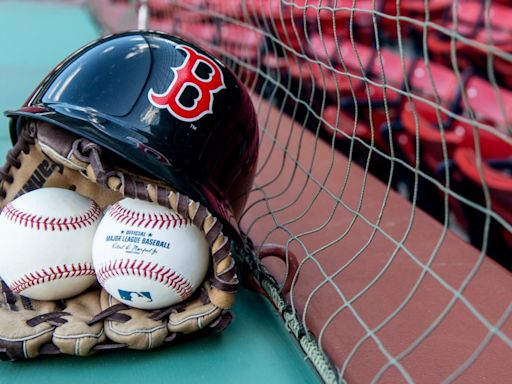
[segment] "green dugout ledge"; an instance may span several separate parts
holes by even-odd
[[[176,345],[149,351],[115,351],[84,358],[57,356],[13,363],[0,362],[0,383],[27,383],[50,382],[54,384],[63,383],[179,383],[317,383],[319,379],[304,357],[297,344],[284,327],[278,315],[262,297],[242,287],[239,293],[234,309],[235,321],[221,334],[191,340]],[[0,1],[0,111],[20,106],[46,74],[61,60],[76,49],[99,36],[99,29],[85,7],[52,2]],[[7,119],[1,114],[0,119],[0,154],[3,159],[11,145],[7,128]]]

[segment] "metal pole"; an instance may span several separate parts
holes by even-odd
[[[138,29],[147,29],[148,27],[148,0],[140,0],[139,2],[138,15]]]

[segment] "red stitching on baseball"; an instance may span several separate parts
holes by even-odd
[[[98,205],[93,200],[88,210],[82,215],[73,217],[55,218],[45,217],[34,214],[30,214],[21,210],[13,205],[12,202],[6,205],[3,210],[6,218],[13,222],[29,228],[34,228],[38,230],[65,231],[74,230],[88,226],[94,223],[99,218],[101,211]]]
[[[153,229],[156,228],[160,229],[179,228],[183,226],[190,225],[191,221],[182,217],[182,216],[176,213],[165,214],[159,213],[153,213],[137,212],[121,206],[119,203],[115,203],[109,211],[108,209],[108,215],[113,218],[113,220],[123,224]]]
[[[109,278],[120,276],[132,276],[134,275],[151,279],[175,290],[178,295],[183,300],[189,297],[193,293],[193,288],[190,281],[169,267],[165,267],[148,261],[140,260],[121,259],[111,261],[103,265],[96,269],[97,278],[101,285]]]
[[[81,276],[94,276],[95,274],[94,269],[91,263],[77,263],[79,264],[64,265],[51,267],[30,273],[25,275],[9,284],[10,289],[15,293],[19,293],[26,289],[39,284],[59,279]]]

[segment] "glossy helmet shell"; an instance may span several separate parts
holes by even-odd
[[[11,119],[11,140],[16,141],[23,118],[39,119],[63,128],[99,144],[154,177],[165,182],[180,192],[205,205],[228,226],[227,231],[239,234],[238,222],[253,183],[258,151],[258,129],[255,111],[246,89],[232,72],[218,60],[197,46],[173,36],[153,31],[133,31],[105,37],[93,42],[74,53],[57,66],[42,82],[19,110],[5,112]]]

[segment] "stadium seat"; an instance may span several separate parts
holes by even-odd
[[[308,45],[310,56],[327,65],[316,65],[314,74],[315,79],[330,96],[333,101],[337,100],[341,96],[347,98],[349,103],[354,98],[363,103],[369,103],[369,98],[376,109],[383,108],[384,98],[389,107],[400,101],[401,95],[390,87],[401,89],[404,79],[408,76],[403,74],[403,67],[407,73],[411,67],[412,60],[408,58],[401,60],[398,54],[387,49],[381,49],[380,56],[373,47],[347,41],[340,42],[339,47],[335,38],[327,38],[319,35],[315,35],[310,38],[312,44]],[[332,68],[336,68],[336,72],[332,72]]]
[[[500,87],[491,85],[489,82],[476,76],[469,77],[466,87],[466,92],[468,101],[468,105],[463,105],[465,114],[468,114],[470,110],[475,114],[475,119],[481,122],[492,126],[503,131],[507,131],[512,123],[512,92]]]
[[[408,139],[397,140],[398,145],[400,145],[407,160],[410,164],[414,165],[416,161],[416,145],[409,145],[416,142],[416,136],[419,136],[419,148],[421,167],[430,173],[435,175],[439,165],[445,161],[445,156],[443,150],[443,141],[447,152],[448,159],[450,159],[453,152],[461,142],[467,129],[468,124],[459,122],[450,126],[442,132],[436,122],[426,118],[420,113],[415,114],[412,110],[411,104],[406,104],[400,116],[400,121],[403,128]]]
[[[479,155],[470,144],[459,146],[454,152],[454,166],[450,175],[453,181],[453,190],[475,202],[481,206],[486,207],[485,197],[483,192],[484,188],[488,188],[490,200],[489,208],[508,223],[512,225],[512,144],[506,142],[502,139],[491,133],[479,130],[480,151]],[[489,241],[487,253],[509,269],[512,269],[512,259],[508,251],[512,245],[512,233],[493,219],[489,233]],[[459,200],[452,199],[451,205],[458,204],[457,210],[463,212],[466,227],[472,243],[477,246],[482,246],[484,229],[485,215],[466,205],[462,205]],[[468,133],[465,141],[473,142],[473,135]]]
[[[320,34],[327,39],[337,37],[341,39],[349,39],[352,37],[356,42],[370,45],[374,41],[375,31],[373,24],[373,20],[376,12],[381,11],[384,4],[384,0],[347,0],[334,2],[332,1],[324,1],[320,10],[310,17],[310,22],[311,34]]]
[[[509,2],[500,4],[496,2],[488,5],[488,10],[486,3],[479,0],[465,0],[459,2],[457,16],[457,34],[469,39],[470,44],[460,39],[452,40],[449,35],[439,31],[431,31],[428,35],[428,47],[435,57],[451,66],[451,51],[454,46],[457,53],[457,64],[463,68],[472,65],[485,75],[487,74],[488,46],[492,45],[495,50],[507,53],[512,53],[512,27],[510,23],[512,16],[512,8]],[[511,75],[510,62],[495,54],[494,70],[500,74],[506,83],[510,85],[510,80],[507,76]],[[441,22],[445,28],[453,31],[455,27],[453,21],[454,15],[451,7]],[[489,19],[485,20],[488,13]]]
[[[511,121],[512,113],[512,93],[504,89],[495,89],[486,81],[476,76],[468,76],[468,80],[458,79],[453,73],[443,66],[431,64],[430,71],[436,85],[435,92],[430,81],[424,76],[419,77],[417,73],[422,73],[424,64],[420,62],[411,79],[411,85],[412,93],[432,102],[439,100],[439,105],[444,107],[449,111],[458,111],[467,118],[501,131],[505,132]],[[424,165],[429,172],[435,175],[444,158],[442,151],[442,144],[445,140],[448,158],[451,159],[455,148],[460,145],[467,131],[472,131],[473,124],[462,121],[455,121],[447,114],[423,101],[409,100],[404,106],[400,113],[401,128],[413,143],[418,133],[421,147],[421,157]],[[465,92],[467,96],[467,106],[459,90],[460,82],[464,82]],[[403,152],[409,161],[415,157],[415,151],[411,153]],[[441,134],[440,125],[445,131]]]

